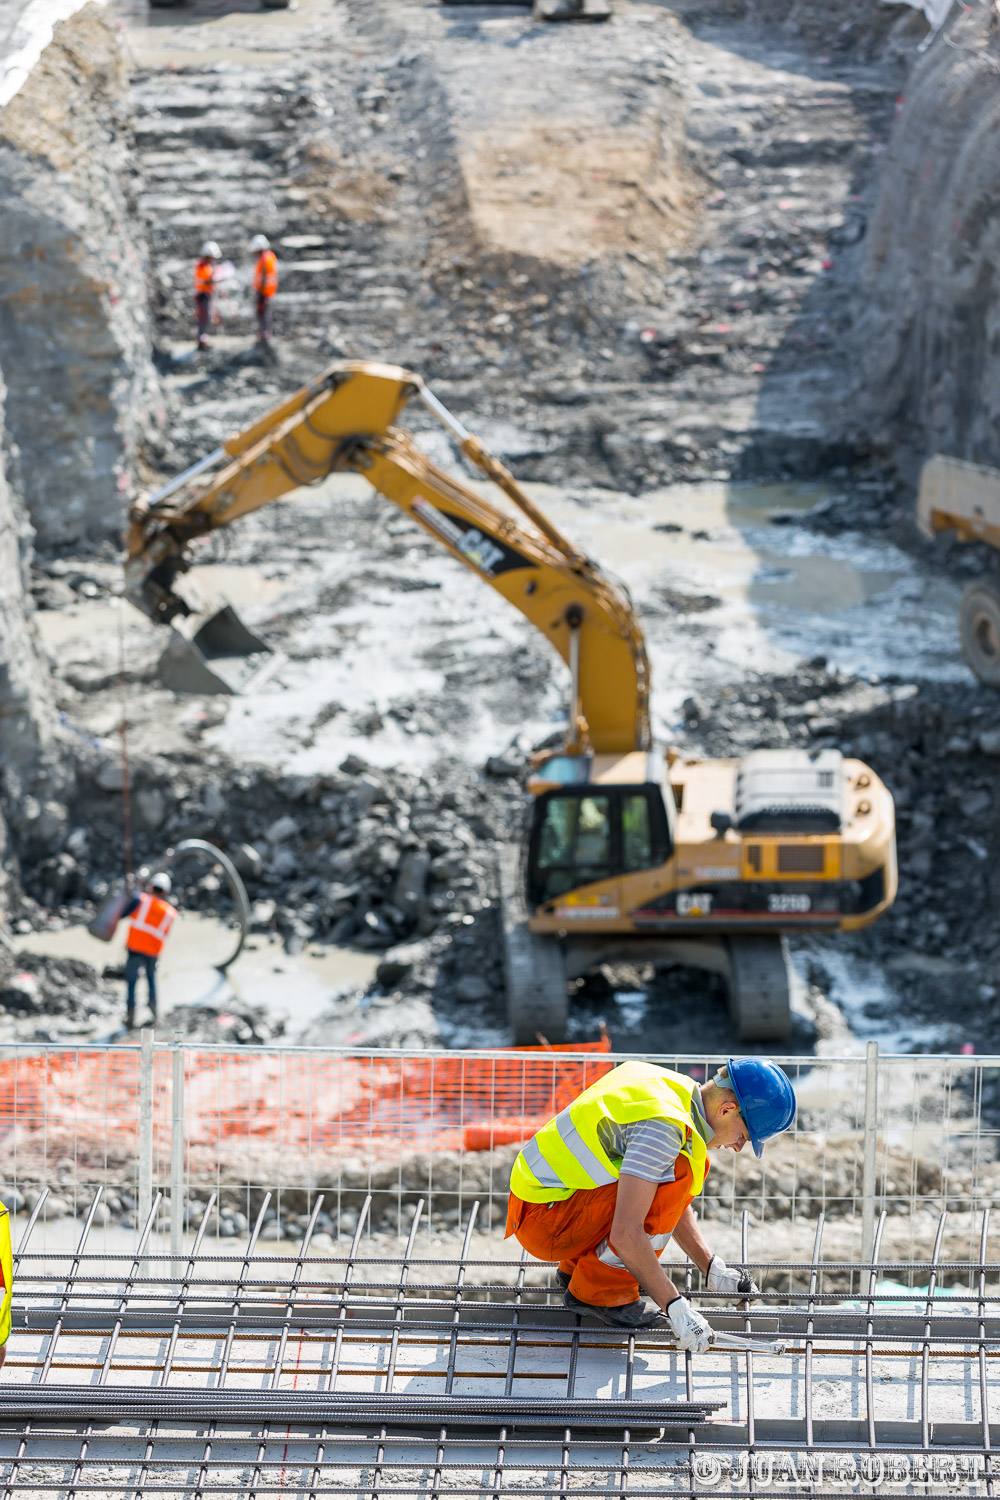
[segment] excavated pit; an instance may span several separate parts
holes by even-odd
[[[890,355],[894,298],[920,298],[912,244],[888,235],[915,138],[910,111],[946,84],[965,102],[943,130],[976,132],[989,39],[966,55],[947,34],[915,61],[928,21],[912,6],[809,7],[628,5],[607,28],[534,27],[523,11],[307,0],[288,12],[232,11],[201,0],[179,11],[122,10],[133,90],[125,113],[120,56],[93,5],[64,24],[0,119],[22,215],[89,159],[74,192],[51,212],[75,226],[72,318],[56,299],[44,328],[25,296],[3,304],[29,355],[7,406],[42,547],[32,582],[78,790],[34,842],[19,834],[28,894],[11,902],[19,944],[55,951],[123,870],[121,715],[127,716],[134,861],[154,862],[175,838],[206,835],[241,850],[261,947],[243,992],[212,995],[180,977],[171,1004],[190,1035],[237,1022],[250,1039],[273,1033],[307,954],[330,1004],[308,1008],[320,1037],[389,1043],[502,1039],[493,903],[493,846],[515,835],[524,754],[564,713],[565,683],[540,642],[363,486],[339,482],[258,514],[203,550],[207,570],[278,650],[260,689],[235,702],[174,697],[155,680],[162,636],[114,599],[119,577],[114,535],[141,445],[140,480],[173,474],[336,357],[380,357],[410,365],[633,590],[650,639],[657,734],[714,754],[838,739],[868,758],[897,795],[904,888],[896,912],[867,935],[800,947],[796,1046],[874,1032],[909,1046],[980,1044],[992,1025],[1000,960],[989,930],[996,703],[967,687],[949,620],[957,594],[953,561],[913,540],[907,489],[887,462],[886,421],[916,431],[928,399],[906,369],[930,370],[941,341],[916,331],[890,377],[869,362]],[[573,1035],[681,1045],[690,975],[603,974],[576,997]],[[191,262],[209,235],[236,265],[206,354],[192,351]],[[48,167],[29,193],[20,156],[35,75],[51,97],[71,55],[83,60],[72,81],[76,139],[53,105],[44,120]],[[276,242],[282,273],[272,350],[253,348],[247,239],[262,229]],[[64,404],[63,353],[44,367],[34,353],[53,330],[86,340],[84,419]],[[150,432],[143,298],[146,245],[155,358],[172,419]],[[729,1036],[721,996],[699,979],[707,1047]],[[962,401],[985,434],[990,412],[986,352]],[[226,920],[210,882],[183,892],[193,921]],[[91,1031],[103,1034],[114,981],[93,979]],[[55,438],[27,380],[58,387]],[[286,951],[268,1017],[259,1011],[275,945]],[[882,406],[856,393],[859,337]],[[44,1008],[17,1012],[17,1036],[48,1024]],[[433,458],[455,463],[440,433],[421,429]],[[973,153],[958,196],[979,192]],[[349,951],[339,989],[329,967]]]

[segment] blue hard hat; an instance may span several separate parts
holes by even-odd
[[[728,1058],[727,1070],[755,1155],[761,1157],[765,1141],[787,1129],[794,1120],[796,1104],[793,1088],[786,1074],[773,1062],[758,1058]]]

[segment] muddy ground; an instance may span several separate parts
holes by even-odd
[[[872,1034],[891,1047],[993,1050],[1000,964],[994,867],[1000,703],[974,686],[958,655],[954,613],[961,582],[985,560],[917,540],[907,479],[852,409],[855,287],[884,148],[926,23],[909,9],[860,25],[856,6],[831,7],[829,29],[739,7],[622,3],[610,27],[536,27],[521,7],[440,7],[428,0],[299,0],[285,12],[197,0],[176,10],[121,11],[132,69],[136,165],[149,237],[156,357],[171,417],[144,452],[147,482],[177,471],[335,358],[373,357],[408,365],[519,474],[557,521],[629,585],[650,638],[656,734],[689,750],[728,755],[760,745],[836,743],[870,761],[897,797],[901,896],[887,919],[857,936],[798,942],[795,1050],[841,1050]],[[126,715],[133,863],[152,863],[181,836],[213,837],[237,856],[251,892],[259,963],[235,994],[189,985],[165,994],[164,1023],[198,1035],[380,1045],[502,1043],[494,869],[496,846],[517,836],[525,756],[565,715],[564,673],[540,639],[358,480],[340,477],[244,522],[201,550],[209,587],[232,598],[275,650],[239,698],[178,698],[157,684],[162,636],[120,601],[116,546],[40,551],[33,586],[80,786],[69,810],[32,808],[21,833],[26,894],[13,923],[20,948],[38,951],[61,926],[85,921],[124,866],[120,723]],[[724,1050],[732,1039],[720,988],[704,976],[643,970],[602,974],[576,997],[571,1039],[595,1039],[603,1024],[621,1049]],[[60,1035],[54,996],[67,985],[0,951],[7,1035]],[[189,284],[195,251],[211,235],[236,266],[208,352],[193,351]],[[255,349],[247,288],[250,235],[269,233],[282,261],[274,345]],[[362,953],[372,968],[327,977],[324,1004],[297,1005],[300,969],[275,972],[274,943],[289,957]],[[119,1004],[112,975],[79,979],[67,1024],[102,1035]],[[186,911],[227,920],[217,878],[200,868],[181,882]],[[439,429],[415,411],[413,424],[435,460],[461,466]]]

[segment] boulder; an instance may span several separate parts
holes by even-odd
[[[266,831],[266,838],[269,844],[275,847],[285,843],[289,840],[298,837],[300,831],[298,821],[289,815],[283,815],[270,824]]]
[[[376,970],[376,980],[381,987],[388,988],[400,982],[430,957],[430,948],[426,942],[408,942],[389,948],[380,960]]]
[[[132,799],[132,804],[135,810],[137,820],[144,829],[151,831],[158,829],[166,819],[168,808],[167,798],[162,790],[156,787],[143,787],[135,792]]]
[[[484,1003],[494,997],[494,987],[479,974],[469,972],[461,974],[455,984],[455,996],[458,1001],[464,1003]]]
[[[121,792],[124,784],[124,771],[120,760],[104,760],[98,766],[95,772],[94,779],[98,787],[105,792]]]
[[[245,878],[257,880],[261,877],[263,870],[263,858],[255,847],[247,843],[240,843],[231,852],[232,861],[239,874]]]

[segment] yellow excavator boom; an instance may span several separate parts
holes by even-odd
[[[187,544],[332,473],[348,470],[360,473],[461,562],[516,607],[547,638],[571,670],[572,688],[568,750],[616,753],[650,746],[649,669],[643,635],[626,590],[564,538],[519,486],[506,468],[427,390],[419,376],[398,367],[357,361],[332,367],[151,496],[138,501],[131,510],[125,587],[129,599],[154,621],[166,623],[191,612],[176,581],[190,565]],[[411,434],[395,425],[407,401],[418,396],[451,433],[464,456],[513,503],[520,515],[501,508],[429,461]]]

